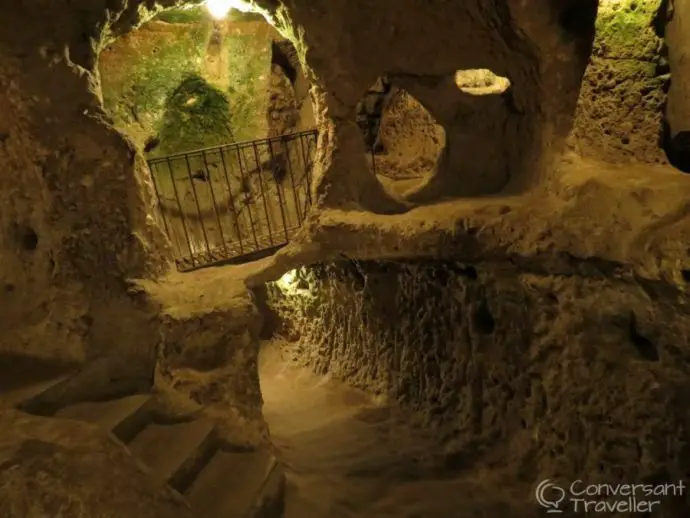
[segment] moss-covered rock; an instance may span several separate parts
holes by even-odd
[[[232,130],[230,111],[230,104],[225,93],[212,85],[199,75],[193,74],[186,77],[167,99],[159,132],[160,144],[155,150],[156,154],[165,155],[234,141]]]
[[[164,11],[156,20],[117,40],[102,52],[100,66],[104,104],[116,127],[125,133],[142,148],[151,137],[158,136],[161,143],[154,151],[157,156],[165,151],[174,152],[209,146],[229,140],[228,122],[235,131],[235,137],[239,140],[261,139],[267,135],[268,85],[271,67],[271,46],[274,38],[279,37],[276,31],[264,21],[229,19],[219,30],[219,23],[212,21],[202,8]],[[177,115],[172,114],[171,96],[190,77],[202,78],[205,82],[216,87],[215,93],[227,94],[223,97],[230,105],[230,121],[223,119],[216,128],[221,133],[213,134],[210,121],[200,121],[197,114],[194,123],[186,107]],[[192,126],[179,127],[180,135],[173,137],[173,121],[188,120],[190,124],[203,124],[205,130]],[[212,41],[214,24],[220,36],[219,41]]]
[[[580,153],[609,161],[636,160],[655,164],[665,160],[658,144],[663,108],[666,99],[665,86],[667,79],[660,64],[662,41],[655,31],[654,21],[662,0],[623,0],[600,4],[592,57],[583,80],[571,142]]]
[[[240,32],[231,30],[226,37],[226,48],[229,55],[229,65],[230,71],[228,89],[232,106],[232,120],[238,140],[246,140],[263,137],[267,134],[266,118],[268,99],[268,83],[270,79],[271,61],[271,47],[272,39],[269,31]]]
[[[200,6],[189,8],[168,9],[162,12],[155,17],[154,20],[169,23],[194,23],[209,19],[210,17],[205,9]]]
[[[141,146],[148,137],[158,132],[168,97],[178,87],[186,76],[200,71],[210,28],[207,24],[169,24],[161,22],[153,22],[124,38],[103,53],[100,66],[104,107],[114,119],[114,124]]]
[[[660,0],[622,0],[615,2],[601,3],[596,24],[596,37],[594,47],[594,55],[599,57],[655,60],[658,55],[660,40],[655,31],[652,23],[660,5]]]

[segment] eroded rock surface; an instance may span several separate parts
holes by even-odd
[[[11,310],[2,311],[0,349],[14,353],[79,362],[90,356],[110,352],[111,338],[122,354],[142,359],[150,355],[150,348],[136,336],[145,327],[149,312],[129,296],[123,278],[156,274],[166,268],[166,242],[150,215],[153,209],[150,183],[144,162],[129,143],[107,123],[101,105],[94,67],[98,48],[96,40],[108,24],[107,11],[94,5],[83,10],[80,17],[56,4],[19,4],[7,9],[0,22],[0,81],[3,85],[0,103],[2,113],[0,159],[2,166],[0,197],[2,253],[0,259],[0,305]],[[111,327],[113,321],[125,313],[129,322],[137,322],[135,330],[127,325],[114,325],[109,336],[96,331],[99,326]],[[113,16],[125,8],[113,8]]]
[[[596,34],[593,51],[583,81],[574,123],[574,128],[571,141],[581,155],[615,162],[628,161],[651,163],[665,163],[666,159],[659,143],[664,107],[669,78],[662,53],[663,23],[661,28],[656,27],[655,23],[664,3],[660,0],[625,0],[618,2],[601,2],[596,23]]]
[[[266,428],[261,412],[262,402],[257,369],[258,341],[263,320],[241,280],[258,265],[250,265],[180,274],[173,274],[157,282],[141,281],[141,289],[161,306],[157,321],[159,329],[158,353],[154,388],[172,397],[178,394],[178,399],[187,399],[196,404],[201,411],[217,423],[223,440],[232,444],[256,445],[266,442]]]
[[[128,516],[139,518],[181,518],[194,516],[190,509],[161,484],[157,484],[122,446],[118,445],[93,425],[65,419],[58,420],[31,416],[12,410],[3,410],[0,414],[0,516],[11,518],[17,517],[34,518],[57,516],[64,518],[94,517],[117,518]]]
[[[471,469],[502,464],[510,465],[516,478],[532,477],[534,481],[552,477],[584,477],[592,481],[631,478],[635,480],[681,479],[687,476],[687,418],[680,402],[689,392],[687,349],[690,312],[675,305],[680,293],[671,287],[608,278],[600,272],[570,276],[549,274],[523,266],[489,262],[472,265],[449,262],[366,262],[338,263],[304,270],[292,286],[274,291],[274,307],[281,314],[294,358],[321,374],[330,374],[372,391],[389,395],[402,404],[416,409],[424,427],[434,427],[460,469]]]
[[[592,36],[593,4],[572,3],[588,15],[579,17],[579,25],[566,28],[559,25],[559,14],[569,7],[545,1],[528,7],[512,3],[465,2],[460,6],[441,0],[426,2],[411,0],[394,5],[382,4],[373,7],[367,2],[285,2],[286,8],[276,17],[279,23],[299,28],[299,47],[310,70],[319,116],[325,109],[333,122],[320,119],[322,132],[321,156],[317,160],[317,168],[323,176],[318,191],[327,205],[345,207],[358,205],[379,213],[400,211],[403,207],[388,200],[366,165],[361,135],[354,122],[356,105],[371,83],[382,74],[400,74],[423,84],[451,79],[458,69],[486,68],[509,79],[513,87],[509,132],[512,137],[486,143],[486,148],[469,150],[459,140],[456,146],[472,154],[477,162],[500,155],[511,157],[508,173],[502,170],[503,180],[510,177],[516,185],[532,184],[549,171],[540,167],[549,161],[543,154],[544,149],[555,149],[570,129],[570,115],[574,107]],[[446,185],[445,195],[461,194],[457,186],[472,185],[477,193],[500,189],[494,178],[486,185],[455,161],[452,166],[455,183]],[[432,35],[420,44],[419,33]],[[453,11],[452,20],[444,13]],[[423,104],[425,99],[412,92]],[[443,119],[431,110],[437,121]]]

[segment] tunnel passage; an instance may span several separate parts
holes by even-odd
[[[384,187],[402,197],[416,190],[433,175],[440,154],[445,145],[445,133],[443,129],[421,103],[405,90],[391,83],[384,75],[378,79],[369,89],[357,107],[357,122],[362,134],[365,146],[370,157],[370,167]]]
[[[428,203],[451,197],[480,195],[498,192],[509,180],[510,154],[496,152],[496,147],[504,146],[514,138],[519,126],[519,119],[512,110],[509,79],[495,74],[487,69],[457,70],[448,76],[420,77],[398,74],[389,74],[378,79],[358,104],[358,123],[363,133],[365,145],[372,156],[372,168],[384,184],[403,194],[407,200],[419,203]]]
[[[525,272],[524,267],[511,268],[495,263],[468,264],[452,260],[423,259],[400,261],[340,261],[298,268],[268,286],[267,306],[274,312],[272,332],[283,341],[284,355],[322,375],[334,376],[373,394],[382,394],[416,413],[415,418],[453,453],[448,460],[458,471],[473,475],[478,467],[510,463],[521,473],[526,465],[536,481],[542,470],[558,469],[563,476],[609,476],[637,472],[640,452],[684,471],[677,458],[670,459],[662,446],[668,438],[688,435],[677,424],[687,421],[681,408],[656,402],[643,383],[630,383],[630,368],[638,379],[655,380],[655,367],[675,346],[677,329],[684,337],[689,319],[681,312],[667,313],[664,301],[649,307],[649,299],[634,286],[574,275],[566,278]],[[644,426],[651,419],[663,434],[639,437],[623,446],[620,440],[626,430]],[[591,422],[606,421],[605,433],[584,433],[580,427],[582,414]],[[621,447],[613,461],[594,446],[603,441]],[[664,367],[680,377],[685,367],[672,360]],[[636,401],[645,400],[644,411],[629,401],[632,390]],[[659,326],[660,319],[672,318],[673,326]],[[573,444],[573,433],[581,433]]]
[[[316,136],[308,82],[302,71],[294,45],[258,14],[233,12],[218,18],[207,8],[167,9],[137,29],[117,39],[102,51],[100,65],[104,103],[117,128],[130,137],[145,152],[159,204],[159,222],[171,241],[178,268],[186,270],[229,260],[247,260],[272,251],[285,244],[301,225],[311,204],[311,176]]]

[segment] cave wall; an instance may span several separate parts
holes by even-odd
[[[418,100],[406,91],[401,89],[395,89],[383,110],[379,130],[382,152],[376,156],[377,173],[393,179],[418,178],[426,178],[433,174],[435,166],[446,143],[444,130]]]
[[[200,75],[210,28],[199,23],[168,23],[160,21],[152,21],[114,41],[99,54],[99,63],[104,107],[113,119],[115,126],[142,148],[148,139],[157,136],[165,112],[166,101],[187,75],[194,73]]]
[[[663,28],[658,27],[657,18],[664,2],[660,0],[601,1],[596,23],[596,33],[591,59],[585,73],[575,116],[571,145],[581,156],[616,162],[666,163],[666,159],[660,141],[664,108],[669,80],[667,63],[663,53]]]
[[[275,17],[280,29],[294,35],[310,70],[322,133],[322,153],[317,162],[320,179],[316,189],[324,205],[345,207],[359,206],[381,213],[400,211],[402,207],[387,196],[367,166],[361,134],[355,122],[356,104],[376,78],[385,74],[395,74],[419,86],[420,93],[402,85],[426,106],[440,123],[450,124],[451,113],[464,98],[452,80],[457,69],[487,68],[510,79],[513,89],[504,111],[509,123],[498,126],[507,130],[504,138],[485,143],[483,148],[476,150],[476,143],[456,136],[457,147],[473,157],[472,172],[489,170],[497,172],[486,179],[475,176],[460,164],[461,152],[453,155],[455,175],[447,175],[442,185],[434,187],[432,194],[455,195],[494,192],[509,180],[512,189],[521,189],[539,182],[552,173],[549,162],[557,153],[568,132],[591,40],[595,2],[542,2],[528,6],[512,2],[487,3],[477,0],[457,5],[444,0],[425,1],[415,0],[374,6],[363,0],[353,2],[320,0],[307,3],[288,0]],[[562,11],[570,8],[585,11],[585,21],[566,28],[560,22]],[[429,108],[434,98],[446,99],[437,110]],[[419,34],[432,35],[420,40]]]
[[[108,24],[105,10],[84,8],[79,17],[53,3],[23,3],[5,11],[0,19],[0,122],[0,240],[3,249],[0,259],[0,329],[0,353],[19,354],[76,363],[94,355],[113,354],[149,359],[157,335],[150,323],[150,309],[145,301],[129,293],[123,278],[156,275],[167,268],[167,246],[160,230],[149,215],[154,208],[146,166],[134,148],[108,123],[100,103],[98,77],[95,73],[98,35]],[[117,13],[133,16],[122,7]]]
[[[268,127],[268,136],[272,137],[290,133],[314,129],[316,125],[310,94],[310,85],[303,71],[296,48],[288,39],[273,41],[267,121]]]
[[[667,142],[667,151],[673,164],[685,172],[690,172],[690,2],[686,0],[676,0],[669,3],[670,8],[666,15],[668,22],[665,33],[666,40],[668,47],[668,57],[671,74],[671,81],[666,112],[670,142]]]
[[[682,292],[671,285],[613,275],[616,264],[571,258],[561,262],[560,270],[548,271],[542,264],[484,263],[471,265],[448,261],[383,262],[346,261],[300,269],[291,284],[280,281],[268,287],[268,304],[279,317],[278,333],[288,340],[287,354],[320,373],[329,373],[415,410],[420,425],[433,430],[459,468],[474,470],[481,467],[507,468],[512,476],[533,481],[548,478],[584,477],[588,482],[618,480],[676,480],[688,476],[688,417],[682,402],[690,389],[689,313],[675,302]]]

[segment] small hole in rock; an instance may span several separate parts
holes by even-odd
[[[473,316],[473,321],[475,329],[482,334],[490,334],[494,332],[495,328],[495,321],[486,301],[482,301],[475,310]]]
[[[690,270],[684,269],[685,270],[681,270],[681,275],[684,281],[686,282],[690,282]]]
[[[33,251],[37,249],[39,239],[37,234],[32,228],[28,227],[21,231],[19,238],[20,244],[22,248],[29,251]]]
[[[475,267],[471,266],[457,266],[454,270],[459,276],[463,276],[468,278],[472,280],[477,280],[478,276],[478,273]]]
[[[630,340],[635,347],[642,358],[648,361],[659,361],[659,355],[656,346],[647,338],[640,334],[637,328],[637,323],[635,315],[633,313],[630,318],[629,331]]]

